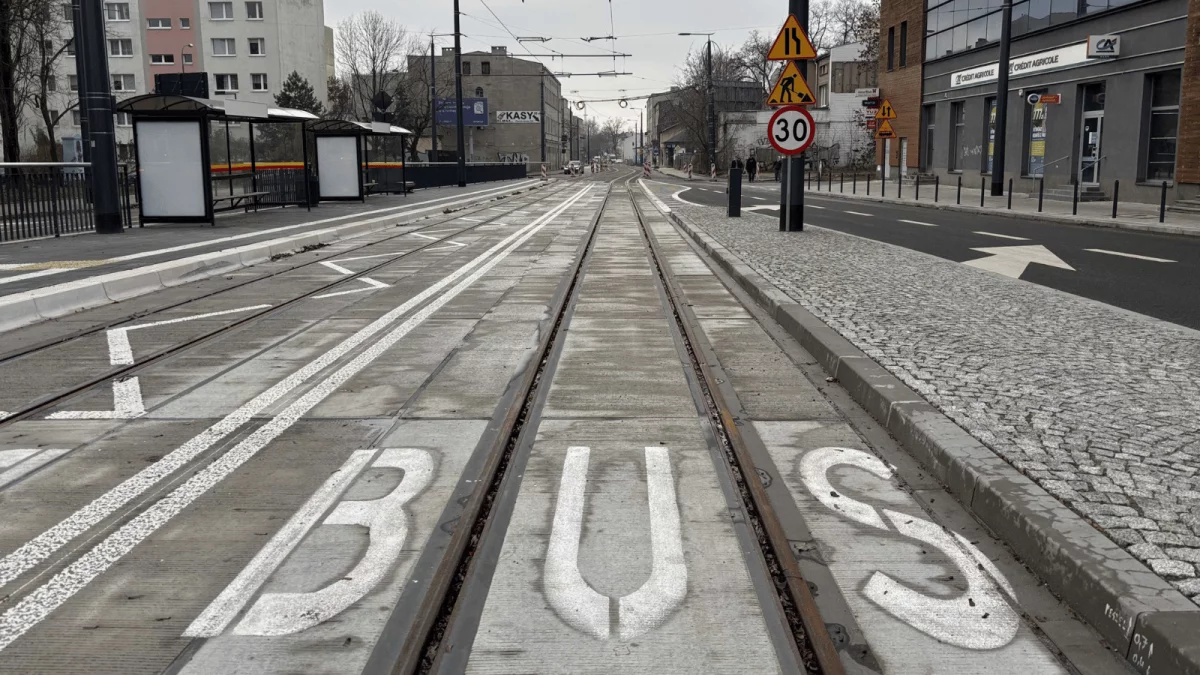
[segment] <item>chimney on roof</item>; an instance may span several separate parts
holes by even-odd
[[[491,46],[491,53],[494,55],[499,55],[503,56],[507,55],[507,50],[506,46]]]

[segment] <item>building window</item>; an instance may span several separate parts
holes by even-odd
[[[927,0],[926,22],[925,57],[927,61],[962,51],[975,49],[998,40],[1000,35],[1003,0]],[[1013,23],[1014,35],[1018,29],[1018,17],[1024,22],[1031,2],[1043,2],[1043,0],[1018,0],[1013,6]],[[1068,0],[1044,0],[1048,7],[1050,2],[1060,3]],[[901,65],[906,63],[906,55]],[[1077,0],[1069,0],[1072,4]]]
[[[135,76],[131,74],[115,74],[111,75],[112,87],[112,92],[133,92],[135,89]]]
[[[105,16],[107,21],[130,21],[129,3],[123,2],[121,3],[105,3]]]
[[[115,118],[115,124],[119,127],[128,127],[132,126],[132,120],[131,113],[125,112],[117,112]]]
[[[263,5],[262,1],[251,1],[246,3],[247,20],[264,20]]]
[[[168,18],[147,18],[147,28],[159,30],[168,29],[172,28],[172,19]]]
[[[1147,82],[1150,88],[1150,107],[1148,125],[1146,180],[1157,181],[1170,181],[1174,179],[1179,118],[1179,108],[1181,85],[1181,70],[1175,70],[1147,75]]]
[[[268,90],[268,83],[267,74],[263,73],[256,73],[251,75],[252,81],[252,91],[264,92]]]
[[[193,55],[189,53],[183,53],[182,56],[182,63],[185,65],[193,65]]]
[[[233,20],[233,2],[209,2],[210,20]]]
[[[62,20],[68,22],[73,22],[74,17],[73,14],[73,8],[71,4],[61,4],[62,14]]]
[[[236,42],[234,38],[215,38],[211,39],[213,56],[236,56]]]
[[[180,28],[184,30],[189,30],[191,27],[190,18],[185,17],[180,19]]]
[[[133,57],[132,39],[108,39],[109,51],[109,55],[113,57]]]
[[[985,127],[986,131],[985,140],[987,151],[984,173],[991,174],[993,169],[997,106],[995,97],[990,97],[985,100],[984,108],[985,112]]]
[[[951,103],[951,116],[952,124],[950,136],[950,155],[949,170],[961,172],[967,149],[965,145],[965,103],[961,101]]]
[[[71,117],[72,122],[72,126],[76,127],[81,126],[81,114],[79,110],[72,110]]]
[[[477,87],[475,90],[475,96],[478,98],[482,98],[484,95],[484,91],[482,87]]]
[[[828,85],[820,84],[818,90],[818,107],[828,107],[828,92],[829,90]]]
[[[907,63],[907,43],[908,39],[907,32],[908,32],[907,21],[902,21],[900,29],[899,60],[899,67],[902,68],[906,67]]]
[[[236,74],[214,74],[215,89],[220,93],[225,93],[236,92],[238,89],[238,79]]]
[[[150,54],[150,61],[151,65],[170,65],[174,64],[174,54]]]
[[[77,75],[68,75],[68,90],[72,92],[79,92],[79,86],[78,79]]]
[[[1046,143],[1048,127],[1048,121],[1047,117],[1048,105],[1040,102],[1027,108],[1029,117],[1028,127],[1029,131],[1028,140],[1026,166],[1026,175],[1033,176],[1042,176],[1044,172]],[[1043,93],[1041,92],[1027,92],[1031,93]]]
[[[74,57],[76,55],[75,46],[72,38],[66,42],[66,55],[70,57]]]
[[[52,75],[46,79],[46,87],[48,91],[53,92],[57,91],[57,78]]]
[[[471,75],[471,63],[466,61],[462,62],[462,75]]]
[[[57,128],[58,122],[60,118],[60,114],[58,110],[54,109],[50,109],[49,114],[51,119],[54,120],[54,124]]]
[[[829,63],[822,63],[819,68],[819,75],[826,75],[829,71]]]
[[[481,64],[481,75],[491,75],[490,61],[482,61]]]
[[[248,38],[249,50],[249,56],[265,56],[265,38]]]
[[[895,31],[894,27],[888,27],[887,48],[887,70],[890,71],[894,70],[894,53]]]

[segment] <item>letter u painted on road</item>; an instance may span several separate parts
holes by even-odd
[[[868,527],[890,531],[885,519],[903,536],[919,541],[938,550],[960,571],[967,587],[965,592],[951,597],[930,595],[907,586],[881,571],[876,571],[868,580],[862,592],[871,601],[901,621],[936,639],[965,649],[988,650],[1005,646],[1017,635],[1020,619],[1004,595],[1015,598],[1014,590],[1003,575],[983,553],[963,537],[922,518],[884,508],[881,515],[873,506],[850,498],[833,487],[826,474],[834,466],[851,466],[868,472],[884,480],[892,479],[892,469],[873,455],[850,448],[826,447],[807,453],[800,461],[800,474],[808,491],[825,506],[845,517]]]
[[[616,631],[620,638],[626,640],[638,637],[660,626],[680,604],[687,593],[687,570],[683,553],[680,517],[668,449],[664,447],[646,447],[645,452],[653,563],[649,579],[636,591],[619,599]],[[579,570],[578,560],[582,531],[590,448],[570,446],[565,459],[544,570],[544,587],[547,600],[561,619],[574,628],[603,641],[612,637],[614,627],[609,624],[612,599],[595,591],[583,578]]]

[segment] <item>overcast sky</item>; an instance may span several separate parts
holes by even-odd
[[[633,77],[560,77],[564,97],[572,100],[614,98],[624,95],[632,97],[668,89],[688,50],[703,48],[705,37],[677,37],[678,32],[714,32],[714,40],[727,45],[740,45],[754,28],[768,34],[778,30],[786,17],[786,0],[545,0],[460,0],[464,52],[505,45],[511,54],[528,58],[528,50],[541,55],[552,50],[567,54],[605,53],[606,49],[633,55],[617,59],[615,71],[633,73]],[[338,21],[363,10],[375,10],[400,21],[408,30],[423,33],[452,33],[453,13],[451,0],[341,0],[325,3],[326,24],[336,28]],[[612,58],[541,59],[552,72],[595,72],[615,70]],[[589,115],[620,116],[634,120],[645,101],[631,101],[629,109],[622,109],[615,103],[589,103]],[[551,37],[552,41],[517,43],[502,26],[501,22],[517,36]],[[585,43],[579,37],[617,35],[618,40]],[[452,45],[452,38],[439,38],[439,45]]]

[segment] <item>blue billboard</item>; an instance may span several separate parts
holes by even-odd
[[[489,117],[487,98],[463,98],[462,103],[464,114],[464,125],[469,126],[488,126]],[[455,99],[437,99],[436,121],[438,125],[447,126],[457,125],[457,117],[455,113]]]

